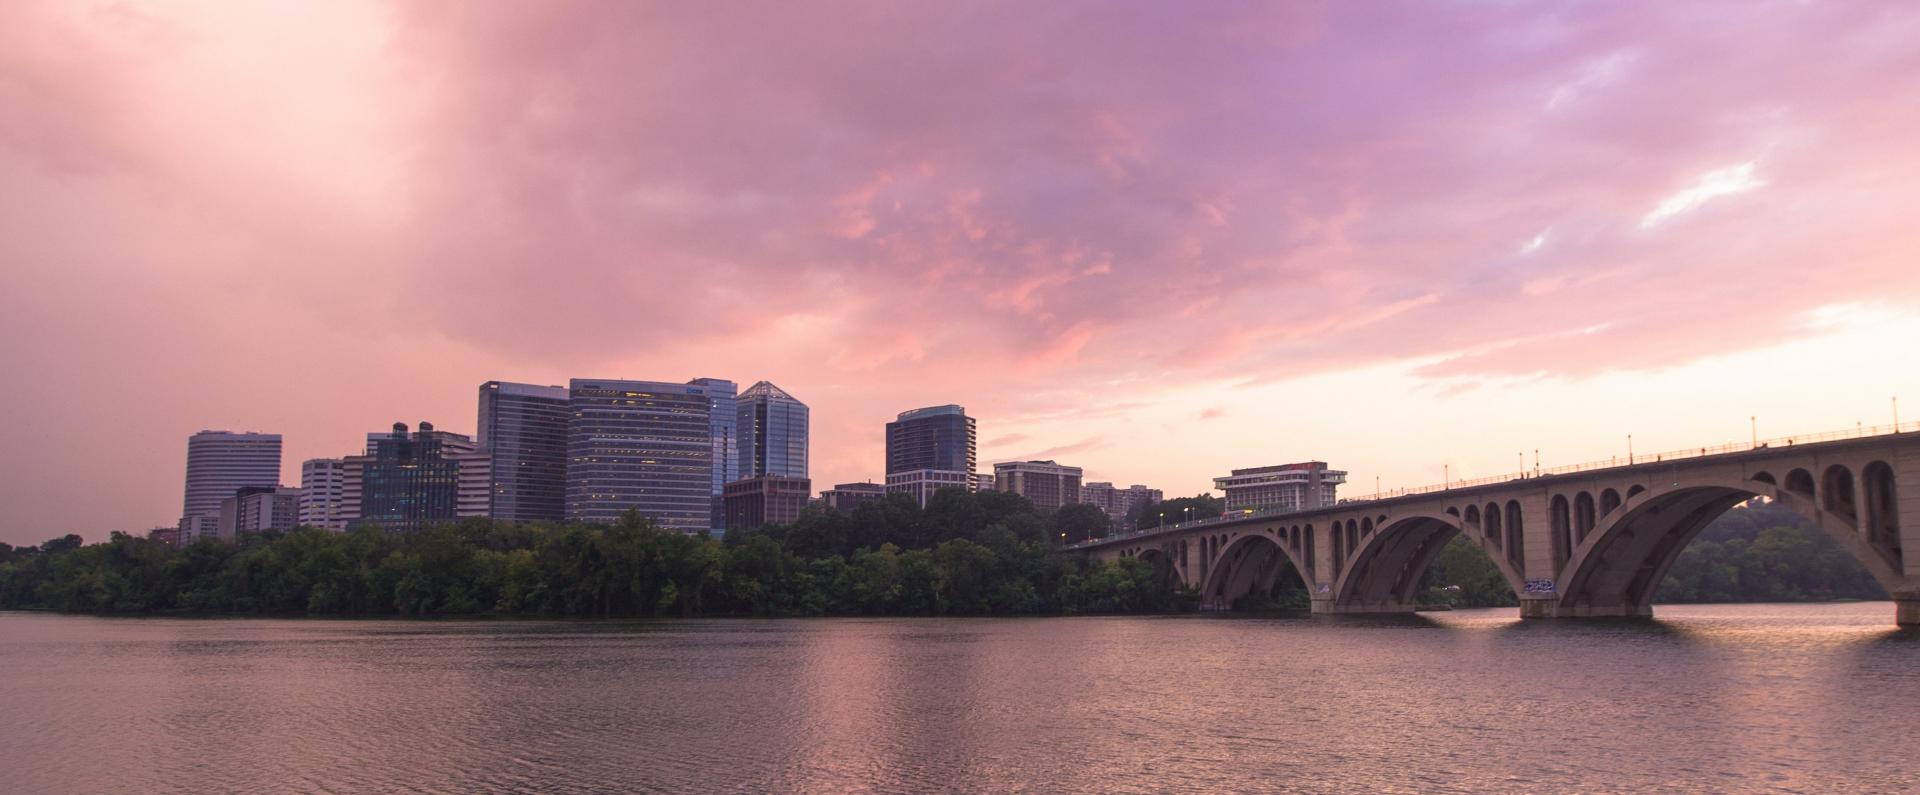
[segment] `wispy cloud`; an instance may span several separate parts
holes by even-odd
[[[1543,230],[1520,246],[1517,251],[1518,256],[1526,256],[1538,252],[1548,244],[1551,228]]]
[[[1639,56],[1636,50],[1622,50],[1589,61],[1581,65],[1579,73],[1576,77],[1555,87],[1544,106],[1547,111],[1555,111],[1574,102],[1582,96],[1619,81],[1630,69]]]
[[[1675,216],[1690,212],[1715,199],[1747,192],[1767,184],[1755,176],[1755,160],[1736,165],[1712,171],[1700,176],[1695,183],[1663,199],[1656,208],[1643,217],[1639,228],[1649,229]]]

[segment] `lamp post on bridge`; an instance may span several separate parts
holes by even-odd
[[[1633,451],[1632,434],[1627,434],[1627,442],[1629,457],[1629,465],[1632,465],[1634,456]]]
[[[1757,439],[1757,416],[1750,416],[1750,426],[1751,442],[1750,447],[1754,448],[1758,448]]]

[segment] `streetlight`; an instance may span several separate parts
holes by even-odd
[[[1164,511],[1159,513],[1159,523],[1155,526],[1164,526],[1164,522],[1165,516]]]
[[[1757,439],[1757,416],[1750,416],[1751,447],[1758,448]]]
[[[1629,465],[1632,465],[1634,456],[1633,453],[1632,434],[1627,434],[1627,441],[1629,457]]]

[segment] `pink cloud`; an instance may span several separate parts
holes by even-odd
[[[605,3],[558,10],[503,4],[330,6],[325,22],[266,3],[217,17],[22,1],[0,7],[0,366],[104,390],[111,374],[140,376],[151,406],[117,431],[147,434],[130,472],[177,471],[179,436],[245,420],[315,440],[301,454],[333,454],[397,416],[471,416],[471,386],[490,377],[556,382],[570,375],[769,377],[815,401],[825,482],[873,477],[878,424],[902,408],[958,400],[981,418],[1066,423],[1060,406],[1149,405],[1158,389],[1208,378],[1253,383],[1417,358],[1437,383],[1504,375],[1577,379],[1613,370],[1655,368],[1795,337],[1809,309],[1864,300],[1908,308],[1920,302],[1911,268],[1920,161],[1910,142],[1920,116],[1920,11],[1907,4],[1692,3],[1507,6],[1236,4],[697,5]],[[2,502],[26,506],[0,532],[31,537],[67,515],[45,499],[55,475],[7,470]],[[55,424],[112,415],[111,406],[28,388],[0,408]],[[92,525],[170,521],[171,481],[104,502]],[[0,445],[34,459],[73,445],[74,466],[119,444],[15,431]],[[1704,176],[1750,162],[1753,188],[1672,202]]]

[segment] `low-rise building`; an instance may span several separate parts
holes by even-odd
[[[1079,502],[1083,472],[1082,468],[1060,465],[1053,460],[1041,461],[1023,461],[998,463],[994,465],[994,479],[997,490],[1024,496],[1042,512],[1051,513],[1066,505]]]
[[[851,513],[861,504],[884,498],[887,490],[884,485],[867,482],[837,484],[831,489],[820,491],[820,499],[823,505],[843,513]]]
[[[806,478],[773,475],[746,479],[726,484],[724,492],[724,507],[727,527],[733,529],[752,530],[768,524],[787,524],[796,521],[807,504],[811,493],[810,480]]]
[[[250,486],[239,489],[233,497],[223,500],[219,509],[216,536],[229,542],[242,534],[262,532],[268,530],[292,531],[298,524],[301,489],[281,486],[269,487]]]
[[[1329,469],[1325,462],[1313,461],[1300,463],[1232,470],[1231,475],[1214,478],[1215,488],[1225,492],[1225,507],[1227,511],[1253,510],[1301,510],[1334,505],[1336,487],[1345,482],[1346,472]]]
[[[905,493],[913,497],[923,509],[935,492],[943,488],[957,488],[971,491],[974,478],[971,472],[955,470],[917,469],[888,474],[885,489],[886,493]]]
[[[1123,531],[1136,529],[1133,519],[1141,504],[1150,504],[1162,501],[1163,493],[1160,489],[1152,489],[1140,484],[1135,484],[1125,489],[1118,489],[1110,482],[1092,482],[1081,484],[1081,502],[1095,505],[1108,514],[1115,529]]]

